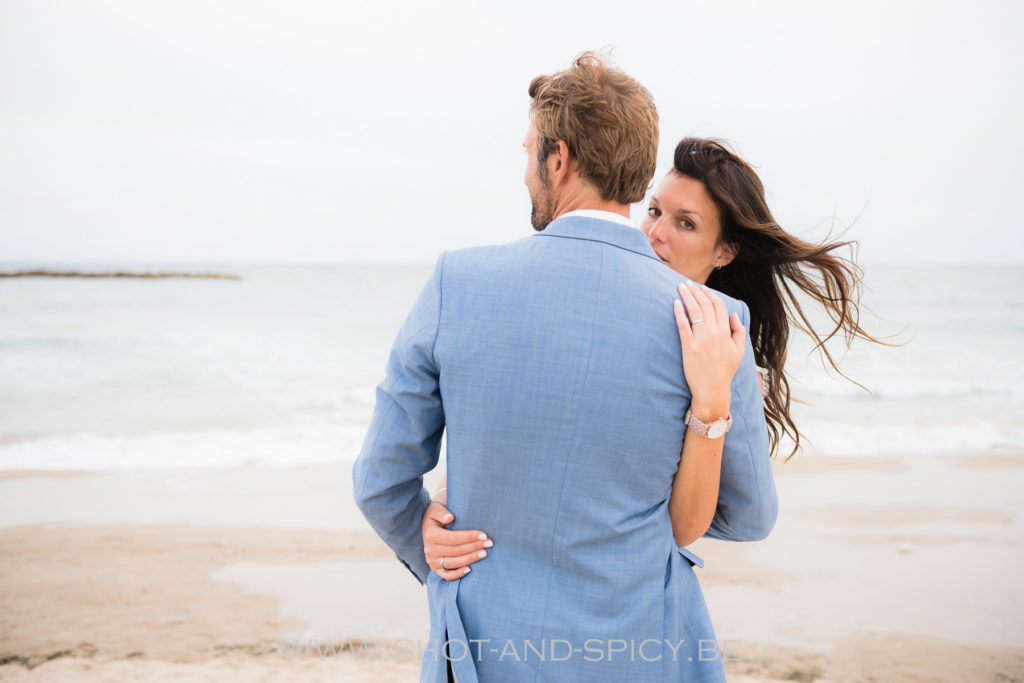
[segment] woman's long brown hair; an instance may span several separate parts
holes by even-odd
[[[776,455],[782,435],[790,437],[795,444],[786,461],[799,450],[801,436],[790,414],[791,398],[789,383],[784,371],[791,323],[811,337],[824,360],[846,379],[825,343],[841,333],[847,347],[857,338],[884,344],[861,328],[859,318],[863,273],[854,260],[856,241],[834,241],[816,244],[804,241],[781,229],[767,206],[763,185],[753,168],[730,150],[721,140],[685,137],[675,149],[674,171],[703,182],[721,212],[721,242],[735,244],[739,250],[730,264],[712,271],[706,285],[747,303],[750,310],[749,332],[757,364],[769,369],[771,375],[764,403],[772,454]],[[796,297],[800,291],[822,305],[831,320],[831,329],[822,334],[814,329]],[[852,257],[846,259],[834,252],[849,247]]]

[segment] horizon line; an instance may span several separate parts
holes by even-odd
[[[73,265],[115,267],[119,264],[127,266],[151,266],[155,265],[178,266],[216,266],[241,267],[264,266],[293,267],[379,266],[396,267],[408,267],[433,266],[436,262],[436,255],[429,260],[397,260],[391,261],[355,260],[237,260],[148,259],[136,257],[110,260],[89,258],[83,259],[47,258],[5,259],[0,260],[0,267],[23,267],[50,265]],[[1024,266],[1024,259],[1017,261],[919,261],[872,260],[859,261],[861,267],[881,266],[928,267],[947,267],[970,266],[1005,267]]]

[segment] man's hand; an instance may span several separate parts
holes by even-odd
[[[485,548],[493,547],[493,543],[482,531],[476,530],[453,531],[444,527],[454,521],[452,513],[440,502],[432,501],[425,511],[422,523],[422,533],[425,557],[428,565],[433,571],[446,580],[455,580],[461,578],[470,572],[469,565],[487,556]],[[443,558],[444,569],[440,567]]]

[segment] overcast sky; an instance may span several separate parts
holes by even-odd
[[[662,119],[659,177],[669,168],[673,144],[686,135],[725,137],[761,171],[776,218],[793,233],[820,239],[829,226],[850,228],[866,263],[1024,263],[1020,200],[1024,179],[1024,2],[759,2],[571,3],[572,9],[553,10],[548,2],[428,2],[409,0],[355,2],[184,2],[0,0],[0,261],[432,262],[440,250],[511,240],[530,233],[528,196],[522,182],[529,82],[534,75],[563,69],[581,50],[614,45],[614,60],[652,90]]]

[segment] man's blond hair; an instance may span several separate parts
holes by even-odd
[[[572,158],[576,160],[581,178],[596,188],[603,200],[629,204],[642,201],[655,172],[658,141],[658,115],[650,92],[633,78],[608,64],[604,55],[588,50],[576,57],[570,68],[555,74],[538,76],[530,83],[531,113],[537,136],[537,154],[543,172],[547,158],[560,140],[564,140]]]

